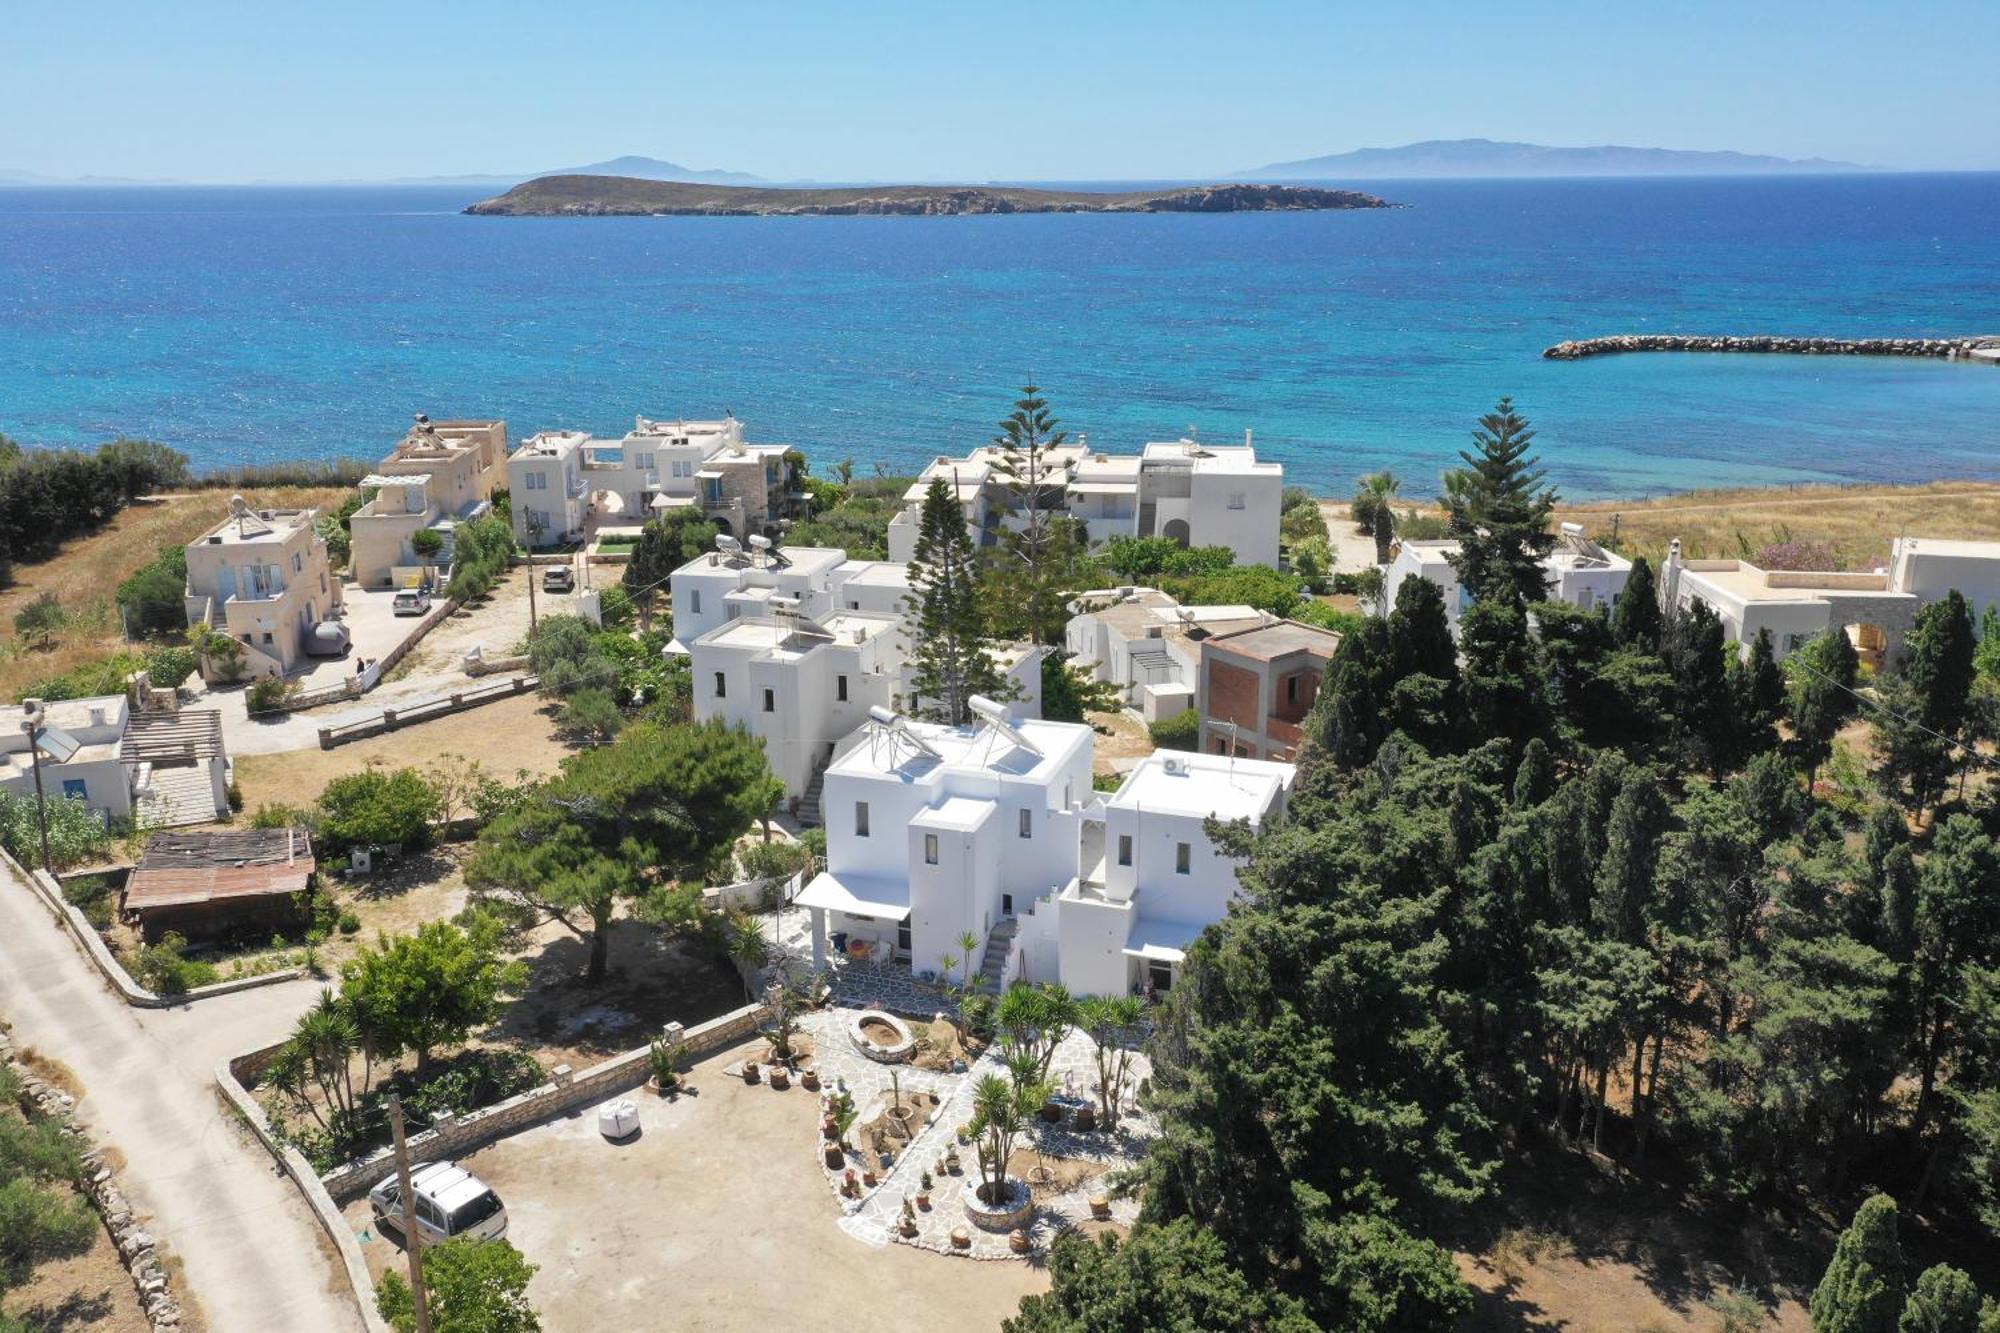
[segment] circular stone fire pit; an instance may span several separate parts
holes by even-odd
[[[915,1048],[915,1035],[903,1021],[883,1011],[870,1009],[858,1013],[848,1025],[848,1033],[855,1047],[871,1060],[882,1063],[901,1063],[909,1060]]]
[[[1008,1196],[998,1204],[989,1204],[979,1197],[979,1182],[976,1176],[961,1185],[961,1199],[967,1218],[979,1229],[995,1233],[1005,1233],[1025,1225],[1033,1209],[1031,1188],[1023,1181],[1011,1175],[1004,1178]]]

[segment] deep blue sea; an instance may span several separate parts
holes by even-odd
[[[1427,495],[1482,410],[1509,393],[1537,424],[1544,463],[1567,495],[1631,495],[1723,483],[2000,476],[2000,367],[1896,360],[1655,355],[1544,363],[1539,350],[1563,338],[1644,331],[1845,335],[2000,334],[2000,175],[1388,184],[1372,188],[1406,209],[1298,214],[921,218],[513,219],[462,217],[456,209],[491,190],[441,187],[0,189],[0,431],[31,443],[88,443],[122,433],[166,440],[206,465],[289,457],[381,454],[410,416],[505,416],[515,437],[558,426],[621,434],[634,416],[738,414],[755,437],[898,469],[984,441],[1031,370],[1068,426],[1115,450],[1198,428],[1205,439],[1254,439],[1303,483],[1334,490],[1383,465]]]

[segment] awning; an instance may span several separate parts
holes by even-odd
[[[1184,960],[1186,950],[1201,934],[1205,924],[1162,920],[1141,915],[1134,921],[1123,951],[1125,955],[1166,962],[1177,963]]]
[[[837,876],[830,872],[822,872],[813,879],[794,901],[794,905],[840,912],[850,915],[901,922],[910,916],[909,889],[907,882],[852,876]]]

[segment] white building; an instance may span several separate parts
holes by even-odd
[[[1547,601],[1568,603],[1584,610],[1613,608],[1623,592],[1632,568],[1631,560],[1602,548],[1584,534],[1579,524],[1564,523],[1556,545],[1542,563],[1548,579]],[[1459,619],[1471,598],[1460,586],[1456,568],[1449,561],[1460,549],[1457,539],[1399,540],[1383,572],[1382,613],[1392,610],[1401,584],[1406,578],[1421,577],[1437,584],[1443,592],[1447,618],[1454,636],[1458,633]]]
[[[741,423],[732,416],[713,421],[665,421],[636,417],[634,429],[617,441],[597,439],[581,431],[548,431],[532,436],[508,459],[507,474],[517,539],[544,545],[577,541],[603,523],[634,527],[671,508],[693,508],[738,538],[774,531],[799,501],[786,445],[746,443]]]
[[[767,756],[789,795],[805,799],[801,817],[814,822],[820,813],[813,798],[814,778],[832,758],[835,745],[861,725],[873,705],[915,708],[909,632],[905,620],[909,586],[906,567],[893,561],[852,561],[835,548],[777,547],[755,537],[748,547],[723,537],[717,550],[688,563],[671,575],[675,635],[667,650],[690,657],[695,718],[739,722],[765,741]],[[1015,717],[1039,717],[1042,649],[1019,644],[1000,651],[999,660],[1013,688],[1007,707]]]
[[[1282,464],[1258,461],[1247,433],[1243,446],[1220,446],[1188,440],[1147,444],[1140,456],[1106,454],[1079,442],[1046,452],[1037,503],[1046,511],[1060,511],[1083,521],[1088,539],[1096,543],[1115,535],[1166,537],[1186,546],[1225,546],[1235,551],[1237,563],[1276,565],[1279,557],[1279,522],[1284,481]],[[997,544],[1004,529],[1019,530],[1027,521],[1030,497],[1017,494],[1028,478],[1007,475],[1003,450],[987,445],[960,459],[938,456],[904,494],[904,508],[889,525],[888,548],[891,558],[908,562],[914,554],[925,495],[935,478],[954,485],[972,540],[983,547]]]
[[[376,494],[350,517],[351,549],[350,570],[354,583],[366,588],[410,587],[437,577],[452,566],[451,540],[456,524],[477,519],[489,511],[491,494],[505,476],[506,430],[504,421],[433,421],[420,414],[411,430],[359,485]],[[414,549],[415,534],[427,530],[437,535],[440,549],[428,557]]]
[[[1760,631],[1769,631],[1777,659],[1782,660],[1828,629],[1853,627],[1857,648],[1885,662],[1894,660],[1922,602],[1915,595],[1895,588],[1887,572],[1768,571],[1742,560],[1682,560],[1679,540],[1673,542],[1660,576],[1661,607],[1670,614],[1700,601],[1720,618],[1726,638],[1737,643],[1746,656]]]
[[[1151,588],[1127,587],[1082,592],[1069,604],[1072,615],[1065,628],[1065,645],[1074,666],[1090,671],[1095,678],[1119,687],[1128,703],[1150,722],[1170,717],[1196,704],[1202,640],[1265,623],[1270,617],[1247,605],[1182,606],[1170,595]]]
[[[1076,874],[1053,899],[1035,903],[1021,923],[1006,980],[1058,978],[1074,993],[1114,995],[1171,989],[1187,949],[1206,926],[1222,918],[1236,892],[1238,863],[1219,849],[1204,829],[1208,817],[1260,827],[1282,816],[1296,772],[1292,764],[1194,753],[1156,752],[1133,769],[1115,794],[1084,813]]]
[[[943,973],[946,955],[957,956],[991,988],[1019,980],[1059,980],[1078,994],[1121,994],[1170,986],[1186,948],[1203,927],[1221,917],[1236,889],[1236,865],[1203,832],[1206,817],[1262,823],[1281,816],[1294,774],[1291,765],[1193,754],[1157,754],[1142,761],[1112,798],[1098,800],[1091,792],[1092,732],[1083,725],[1034,721],[1007,723],[999,706],[982,700],[978,724],[958,729],[912,722],[878,710],[826,772],[827,867],[796,900],[812,912],[816,967],[828,951],[905,962],[917,973]],[[969,932],[977,943],[968,964],[959,941]]]
[[[1949,592],[1956,589],[1970,604],[1975,621],[1990,607],[2000,602],[2000,542],[1989,542],[1908,537],[1894,539],[1888,571],[1891,588],[1915,596],[1924,604],[1940,600]]]
[[[298,668],[310,650],[317,626],[336,616],[343,600],[341,585],[332,578],[327,544],[317,530],[319,510],[251,510],[239,495],[231,498],[231,516],[187,546],[184,611],[189,627],[207,624],[237,640],[243,649],[241,671],[245,677],[280,677]]]
[[[163,708],[134,709],[127,695],[108,695],[44,703],[41,784],[45,800],[77,799],[107,821],[132,821],[155,828],[210,822],[228,817],[228,766],[219,710],[180,710],[170,702]],[[26,709],[18,705],[0,708],[0,789],[31,801],[35,796],[35,765],[22,724]],[[141,679],[136,694],[142,701],[154,698]]]
[[[827,866],[795,900],[812,911],[815,966],[822,966],[828,946],[909,963],[915,972],[939,973],[946,954],[962,954],[958,939],[970,932],[984,950],[997,925],[1073,880],[1083,804],[1092,798],[1092,731],[1085,725],[1031,720],[1012,724],[998,719],[1003,711],[990,704],[978,724],[956,728],[907,720],[883,709],[855,734],[825,773]]]

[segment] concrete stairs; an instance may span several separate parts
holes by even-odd
[[[153,768],[146,785],[139,791],[134,813],[137,826],[150,829],[167,828],[209,823],[218,819],[211,781],[205,766]]]
[[[1019,926],[1018,919],[1009,915],[994,926],[989,936],[974,989],[979,994],[998,995],[1002,988],[1002,979],[1006,961]]]
[[[821,806],[825,770],[823,766],[815,770],[813,778],[800,798],[797,817],[801,825],[816,826],[823,824],[823,814]]]

